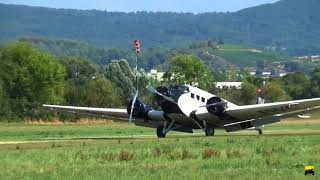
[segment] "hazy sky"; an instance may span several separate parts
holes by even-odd
[[[39,6],[59,8],[86,9],[97,9],[102,10],[106,9],[109,11],[140,11],[144,10],[149,11],[163,11],[186,12],[206,12],[219,11],[217,12],[235,11],[254,6],[267,3],[273,3],[279,0],[0,0],[0,3],[15,4],[19,4],[35,6]]]

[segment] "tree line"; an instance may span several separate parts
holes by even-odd
[[[254,104],[257,96],[256,89],[261,87],[262,91],[261,96],[269,102],[317,97],[320,97],[320,66],[316,67],[309,77],[302,73],[292,73],[280,78],[276,78],[264,79],[255,77],[240,71],[235,71],[230,74],[221,73],[214,71],[208,66],[197,56],[180,53],[170,58],[163,82],[158,82],[154,79],[147,77],[146,72],[142,69],[136,70],[132,68],[127,61],[123,59],[114,60],[101,69],[83,58],[66,56],[57,57],[35,48],[30,44],[22,42],[11,43],[0,49],[0,119],[5,121],[12,120],[21,120],[26,118],[37,119],[41,118],[48,119],[54,115],[40,107],[43,104],[58,104],[78,106],[107,107],[125,107],[132,97],[133,93],[138,88],[140,93],[140,98],[145,102],[157,108],[154,103],[152,94],[147,92],[147,86],[151,86],[156,87],[161,85],[184,84],[184,83],[197,85],[198,87],[241,105],[246,104]],[[215,81],[225,80],[226,79],[233,81],[243,81],[242,89],[217,89],[214,85]],[[59,114],[59,118],[67,120],[77,118],[73,115]],[[138,87],[136,85],[136,76],[139,77]]]
[[[133,90],[133,72],[128,64],[125,60],[114,61],[109,64],[104,71],[100,71],[96,66],[85,60],[78,57],[55,57],[32,47],[29,43],[10,43],[0,50],[0,118],[4,120],[30,118],[36,119],[41,118],[47,118],[51,114],[41,108],[41,104],[60,104],[80,106],[111,107],[120,107],[124,105],[128,97],[130,97]]]

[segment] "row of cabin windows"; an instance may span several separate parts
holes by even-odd
[[[203,96],[201,99],[202,102],[206,102],[206,100]],[[191,93],[191,98],[195,98],[195,94],[193,93]],[[196,99],[200,101],[200,96],[198,95],[196,95]]]

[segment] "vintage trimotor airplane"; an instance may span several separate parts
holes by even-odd
[[[155,89],[149,87],[149,91],[154,94],[155,100],[163,110],[156,110],[150,106],[145,104],[138,99],[138,91],[132,100],[128,105],[126,109],[100,108],[84,107],[49,105],[42,105],[52,110],[75,113],[80,113],[92,115],[97,115],[118,120],[128,120],[138,126],[156,128],[156,133],[159,138],[164,138],[168,132],[172,130],[181,132],[192,133],[194,129],[201,129],[205,132],[206,136],[213,136],[215,129],[219,128],[224,129],[228,132],[232,132],[240,130],[251,129],[256,130],[262,135],[262,126],[268,124],[278,122],[282,119],[296,116],[300,116],[320,109],[320,98],[271,103],[239,106],[212,94],[193,86],[187,85],[176,85],[167,87],[162,86]]]

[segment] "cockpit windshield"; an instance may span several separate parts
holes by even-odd
[[[181,95],[189,92],[189,88],[187,86],[183,85],[173,85],[175,86],[170,86],[169,88],[171,97],[176,101],[178,101],[178,100]]]

